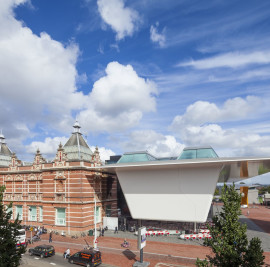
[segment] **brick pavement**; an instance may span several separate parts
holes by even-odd
[[[160,267],[173,266],[195,266],[196,257],[205,258],[206,255],[211,253],[210,249],[194,243],[188,242],[184,244],[174,243],[173,238],[168,239],[170,242],[162,242],[163,239],[157,238],[147,239],[147,245],[144,249],[144,260],[150,262],[150,266]],[[103,254],[102,256],[103,262],[114,266],[125,267],[132,266],[135,261],[139,259],[139,252],[136,246],[136,238],[133,234],[120,232],[115,235],[111,232],[105,232],[105,236],[98,238],[98,246]],[[64,237],[57,235],[53,235],[53,240],[52,245],[54,245],[57,253],[62,253],[69,247],[72,253],[84,248],[86,245],[85,239],[91,246],[93,243],[93,237],[81,237],[77,239],[73,239],[69,237]],[[267,233],[270,233],[270,210],[263,206],[259,206],[254,208],[249,207],[249,215],[247,215],[247,209],[243,209],[243,214],[246,218],[251,220]],[[130,249],[123,249],[120,245],[123,241],[124,236],[131,244]],[[265,252],[266,260],[265,258],[266,266],[270,266],[270,252]],[[42,239],[39,243],[48,243],[48,234],[42,235]],[[34,246],[38,244],[36,243],[28,246]],[[175,238],[174,240],[181,241]]]

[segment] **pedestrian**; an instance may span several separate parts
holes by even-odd
[[[66,258],[70,256],[70,249],[68,248],[64,253],[64,258]]]
[[[249,209],[247,212],[247,216],[249,216]]]
[[[114,234],[118,233],[118,227],[116,225],[115,229]]]
[[[102,236],[104,236],[104,231],[105,231],[103,227],[102,232]]]
[[[49,243],[53,242],[52,241],[52,230],[49,235]]]

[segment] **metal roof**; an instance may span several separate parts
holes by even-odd
[[[93,152],[92,151],[84,139],[80,131],[81,126],[79,124],[77,120],[73,126],[74,130],[71,136],[64,146],[64,150],[67,155],[68,160],[82,160],[91,161]]]

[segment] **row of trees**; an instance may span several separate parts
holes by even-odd
[[[211,232],[212,239],[205,239],[204,245],[212,248],[213,256],[207,255],[207,258],[203,260],[197,259],[196,265],[201,266],[236,267],[240,266],[251,267],[263,266],[265,256],[263,255],[263,251],[261,247],[261,241],[258,237],[252,238],[249,243],[246,232],[247,228],[246,224],[242,224],[238,221],[241,214],[241,196],[235,189],[234,185],[229,187],[225,184],[222,190],[221,199],[223,206],[221,212],[213,217],[213,226],[209,226],[210,234]]]

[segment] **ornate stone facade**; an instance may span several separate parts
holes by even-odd
[[[10,165],[6,166],[0,167],[0,184],[5,185],[6,189],[4,196],[4,204],[7,205],[13,201],[13,219],[18,212],[22,220],[22,224],[29,225],[43,225],[49,229],[56,229],[59,231],[64,231],[68,234],[85,231],[94,228],[94,198],[96,198],[97,204],[97,214],[98,226],[102,226],[102,220],[108,207],[111,209],[111,216],[117,216],[117,180],[115,176],[96,171],[92,168],[102,164],[99,156],[98,147],[93,154],[90,149],[89,161],[82,158],[75,158],[74,147],[73,149],[71,160],[65,151],[66,144],[64,147],[60,143],[55,159],[51,162],[47,162],[42,156],[39,150],[36,152],[33,163],[25,166],[19,161],[14,153],[12,155]],[[87,158],[87,148],[84,148],[84,158]],[[75,128],[78,129],[78,123]]]

